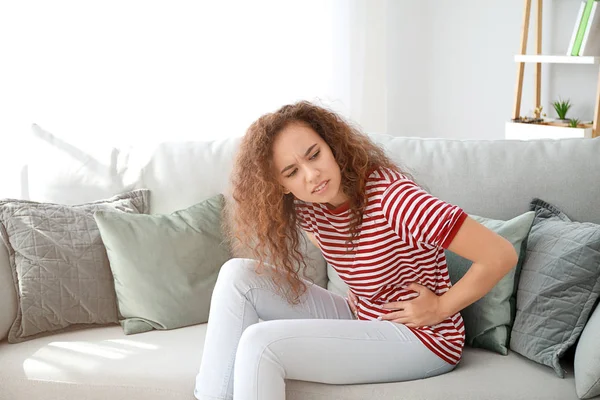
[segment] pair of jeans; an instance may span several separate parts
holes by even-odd
[[[270,276],[255,273],[256,261],[245,259],[232,259],[222,266],[213,292],[203,354],[194,392],[195,397],[200,400],[218,399],[253,400],[285,400],[285,378],[333,384],[354,384],[404,381],[424,378],[448,372],[454,368],[433,353],[404,325],[386,321],[368,321],[356,320],[345,298],[308,282],[307,289],[298,305],[292,305],[278,293]]]

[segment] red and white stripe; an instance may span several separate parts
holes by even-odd
[[[381,308],[387,302],[409,300],[416,297],[416,292],[406,289],[409,284],[415,282],[427,287],[439,296],[451,288],[444,251],[449,245],[467,215],[459,207],[444,202],[430,195],[405,176],[393,170],[378,168],[370,174],[367,183],[367,204],[359,230],[359,234],[350,250],[347,246],[350,217],[347,203],[333,210],[324,204],[303,202],[296,199],[295,207],[301,227],[316,237],[324,257],[334,268],[342,279],[358,297],[358,319],[371,320],[391,311]],[[457,364],[460,360],[465,339],[464,322],[459,312],[434,326],[411,329],[424,345],[448,363]]]

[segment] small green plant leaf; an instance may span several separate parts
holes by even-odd
[[[560,99],[559,100],[552,103],[553,106],[560,120],[561,119],[566,119],[567,111],[571,108],[572,104],[571,105],[569,98],[565,101],[564,101]]]

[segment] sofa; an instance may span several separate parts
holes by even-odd
[[[98,400],[102,399],[121,400],[194,400],[193,390],[202,354],[206,324],[126,335],[118,324],[76,327],[18,343],[8,343],[6,337],[16,314],[17,296],[13,282],[6,247],[0,243],[0,400]],[[461,207],[468,213],[506,221],[525,212],[533,198],[543,199],[559,207],[574,220],[600,224],[600,139],[573,139],[524,141],[431,139],[371,134],[371,138],[382,146],[393,159],[408,170],[432,194]],[[169,142],[119,146],[100,142],[74,145],[35,126],[25,148],[23,165],[19,171],[23,198],[39,202],[79,204],[109,197],[138,188],[150,189],[152,214],[165,214],[179,210],[219,193],[228,193],[228,178],[240,137],[207,142]],[[572,357],[562,360],[567,374],[561,379],[549,368],[512,351],[505,355],[467,346],[461,361],[454,371],[444,375],[418,381],[355,385],[332,385],[299,381],[287,381],[287,400],[342,400],[377,399],[417,400],[454,399],[520,399],[577,400]],[[313,257],[306,275],[322,286],[337,291],[344,290],[333,285],[323,258]],[[306,251],[314,253],[316,249],[307,247]]]

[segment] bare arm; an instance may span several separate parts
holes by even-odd
[[[472,265],[468,271],[456,284],[440,297],[440,309],[442,316],[447,317],[453,315],[479,299],[491,290],[517,263],[517,253],[510,242],[482,225],[471,218],[467,218],[447,249],[457,254],[472,261]]]
[[[510,242],[472,219],[467,217],[447,249],[472,261],[472,265],[465,275],[443,295],[438,296],[423,286],[413,283],[407,288],[419,292],[419,297],[412,300],[388,303],[383,308],[401,310],[384,315],[382,319],[403,323],[411,327],[434,325],[455,314],[479,299],[491,290],[517,263],[517,256],[513,246]]]

